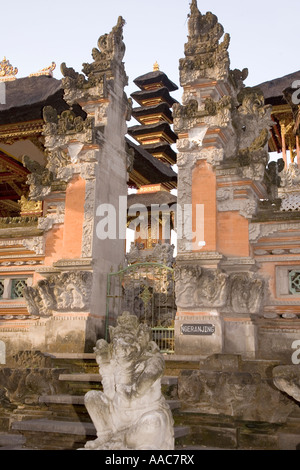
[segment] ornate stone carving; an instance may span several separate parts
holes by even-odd
[[[276,161],[273,161],[269,163],[266,169],[264,181],[267,187],[268,194],[271,201],[275,201],[278,197],[278,188],[281,186],[282,178],[280,175],[284,169],[285,164],[283,159],[281,158]]]
[[[42,213],[42,202],[40,201],[28,201],[26,197],[23,194],[19,202],[21,211],[21,216],[26,215],[30,215],[34,216],[34,214],[41,215]]]
[[[223,35],[224,31],[216,16],[209,12],[203,15],[199,12],[196,0],[192,0],[188,24],[188,33],[189,31],[188,41],[185,45],[185,52],[186,58],[180,60],[180,69],[183,84],[191,80],[191,78],[214,78],[221,79],[228,75],[229,61],[228,50],[230,39],[229,35],[225,33],[223,42],[219,42]]]
[[[51,275],[48,279],[40,280],[35,287],[28,287],[24,289],[23,295],[27,302],[29,314],[40,316],[47,316],[51,315],[53,311],[74,311],[89,310],[92,282],[92,273],[85,271],[75,271]]]
[[[296,400],[296,401],[300,402],[300,370],[299,365],[286,365],[282,366],[275,367],[272,371],[273,377],[273,381],[276,387],[281,391],[287,394]]]
[[[237,101],[239,105],[232,114],[232,121],[236,134],[236,153],[243,177],[250,178],[257,180],[263,180],[265,176],[265,170],[269,159],[268,150],[269,129],[273,124],[271,117],[271,106],[264,104],[264,97],[260,89],[247,87],[243,89],[237,96]]]
[[[233,310],[236,313],[254,314],[259,312],[263,300],[264,290],[264,282],[257,278],[255,278],[253,274],[245,273],[239,273],[237,274],[232,274],[230,277],[230,303]]]
[[[177,266],[175,269],[175,283],[176,301],[177,307],[181,309],[198,308],[213,308],[222,307],[227,310],[242,314],[244,313],[251,314],[258,313],[263,302],[264,288],[264,282],[258,278],[252,273],[246,273],[242,272],[229,275],[219,270],[201,268],[195,264]]]
[[[290,163],[287,169],[283,171],[282,170],[281,177],[280,185],[282,188],[291,189],[296,189],[300,190],[300,170],[297,163]]]
[[[229,162],[239,170],[239,175],[243,178],[250,178],[256,181],[263,181],[265,174],[265,169],[269,159],[268,148],[269,129],[274,124],[271,119],[271,106],[265,106],[263,94],[258,88],[245,87],[243,81],[247,78],[248,69],[230,71],[228,51],[229,36],[225,34],[223,42],[219,42],[224,32],[223,27],[219,24],[216,16],[209,12],[203,15],[198,11],[197,0],[192,0],[189,21],[189,33],[188,42],[185,46],[185,58],[180,61],[181,84],[184,88],[183,102],[186,106],[175,104],[174,109],[174,128],[177,133],[190,133],[190,130],[201,127],[206,129],[210,144],[214,138],[214,149],[224,148],[223,160]],[[198,148],[190,137],[184,138],[182,143],[180,138],[178,144],[180,151],[198,151],[198,160],[202,158],[201,154],[205,149],[205,139],[199,143]],[[206,82],[206,93],[209,97],[202,101],[201,93],[204,82]],[[211,86],[211,80],[218,81],[218,86]]]
[[[93,48],[92,52],[92,56],[94,60],[91,64],[87,63],[83,63],[83,69],[84,74],[80,74],[72,68],[68,67],[64,62],[61,66],[61,71],[64,77],[62,81],[68,103],[75,101],[77,96],[85,94],[91,87],[99,87],[101,90],[101,95],[105,97],[108,93],[107,80],[113,76],[115,68],[121,63],[125,53],[125,46],[123,40],[123,28],[125,21],[120,16],[116,25],[109,34],[101,35],[98,41],[98,48]],[[123,69],[124,79],[127,78]],[[79,95],[77,92],[79,89]]]
[[[53,71],[55,70],[56,66],[55,62],[51,62],[53,63],[49,66],[42,69],[35,73],[30,74],[29,77],[36,76],[48,76],[53,77]]]
[[[97,431],[97,439],[86,443],[85,449],[107,450],[174,450],[174,440],[173,421],[170,409],[161,393],[161,379],[164,368],[164,360],[157,346],[151,339],[151,329],[144,324],[139,324],[137,317],[125,311],[118,319],[116,328],[110,328],[111,344],[102,339],[97,341],[95,351],[103,386],[103,391],[90,391],[85,396],[85,404]]]
[[[27,403],[28,404],[38,404],[40,395],[53,395],[67,392],[66,387],[59,379],[59,375],[67,371],[63,369],[46,368],[33,366],[30,368],[25,368],[22,364],[20,368],[0,368],[0,401],[1,407],[10,408],[15,405]]]
[[[80,88],[88,87],[88,82],[83,74],[80,74],[74,70],[74,68],[66,66],[66,63],[62,63],[60,68],[62,75],[66,78],[63,78],[62,82],[65,89],[70,88],[72,87],[82,89]]]
[[[225,415],[249,421],[265,421],[271,423],[285,423],[290,413],[297,410],[297,405],[288,398],[272,387],[266,377],[267,371],[262,371],[254,364],[240,362],[238,367],[222,364],[222,355],[219,359],[219,364],[209,368],[210,359],[214,356],[207,358],[207,364],[200,364],[200,371],[190,370],[181,371],[178,380],[178,393],[183,409],[192,409],[201,413],[216,415]],[[265,367],[270,368],[269,361]],[[223,359],[226,360],[226,354]]]
[[[153,248],[150,250],[145,250],[143,246],[139,246],[133,242],[132,242],[129,253],[126,256],[128,263],[131,264],[138,262],[150,262],[161,263],[170,267],[174,264],[174,245],[166,243],[157,243],[153,244]]]
[[[29,198],[34,201],[43,200],[51,191],[51,185],[54,179],[53,173],[46,168],[41,165],[37,162],[32,160],[28,156],[24,155],[22,161],[23,159],[23,165],[31,172],[27,179],[27,183],[30,187]]]
[[[56,110],[50,106],[43,107],[43,118],[45,122],[44,131],[44,135],[51,135],[56,134],[65,136],[66,135],[72,135],[85,132],[92,128],[93,123],[93,119],[89,117],[84,120],[81,116],[77,116],[74,112],[70,110],[64,110],[59,117]]]
[[[178,266],[175,270],[175,283],[176,301],[177,307],[182,308],[221,307],[225,305],[228,293],[227,274],[221,272],[217,270],[213,270],[197,267],[199,266],[190,265]]]

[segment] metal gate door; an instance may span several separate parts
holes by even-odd
[[[153,339],[158,345],[162,352],[170,353],[174,352],[174,321],[176,312],[174,282],[174,270],[164,264],[147,262],[149,263],[139,263],[133,264],[117,272],[108,273],[107,286],[106,315],[106,339],[108,339],[108,330],[110,325],[115,326],[117,317],[126,311],[136,315],[140,321],[146,323],[152,328],[153,334]]]

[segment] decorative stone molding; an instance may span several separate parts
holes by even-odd
[[[218,211],[221,212],[234,211],[238,211],[244,217],[250,220],[255,213],[256,213],[257,209],[257,202],[253,199],[234,199],[234,192],[233,188],[224,188],[217,190]]]
[[[265,237],[277,232],[283,231],[296,230],[300,230],[300,223],[283,223],[278,222],[274,223],[270,223],[266,224],[260,223],[249,223],[249,240],[252,242],[257,242],[261,237]]]
[[[275,367],[272,371],[274,385],[281,391],[285,393],[290,396],[297,401],[300,402],[300,371],[299,366],[295,365],[284,365]]]

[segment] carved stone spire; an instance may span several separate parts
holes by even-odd
[[[91,73],[100,74],[109,69],[113,68],[114,62],[119,64],[122,60],[124,56],[125,52],[125,45],[123,41],[123,28],[125,24],[125,20],[120,16],[118,19],[117,24],[113,27],[111,33],[102,35],[98,40],[98,48],[93,48],[92,52],[92,56],[95,61],[91,64],[83,64],[83,71],[88,77]]]
[[[185,45],[185,59],[180,60],[180,66],[182,85],[184,86],[187,78],[185,74],[189,75],[191,73],[195,74],[200,78],[218,78],[222,79],[228,77],[229,67],[229,60],[228,49],[230,40],[230,36],[224,33],[223,26],[218,22],[218,18],[209,11],[203,16],[198,9],[196,0],[193,0],[190,6],[190,11],[188,25],[188,41]],[[224,34],[223,42],[219,42]]]

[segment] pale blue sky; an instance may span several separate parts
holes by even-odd
[[[110,31],[117,21],[118,16],[122,15],[126,22],[124,30],[124,40],[126,45],[125,64],[126,72],[129,77],[129,86],[125,91],[129,94],[136,89],[132,82],[136,77],[152,70],[153,63],[157,60],[161,70],[165,72],[171,80],[179,85],[179,74],[178,69],[179,59],[183,57],[184,44],[187,39],[187,16],[189,9],[190,0],[51,0],[46,2],[42,0],[1,0],[1,21],[0,60],[5,56],[10,60],[11,64],[19,69],[18,79],[49,65],[54,61],[57,65],[54,76],[61,79],[60,64],[65,61],[70,66],[81,72],[82,62],[92,62],[91,49],[95,47],[99,36]],[[231,68],[249,68],[249,77],[246,84],[250,86],[300,70],[299,57],[300,30],[299,26],[300,12],[300,0],[254,0],[247,2],[232,0],[198,0],[198,6],[202,14],[210,10],[217,15],[220,22],[231,37],[230,53],[231,61]],[[181,99],[181,89],[176,98]]]

